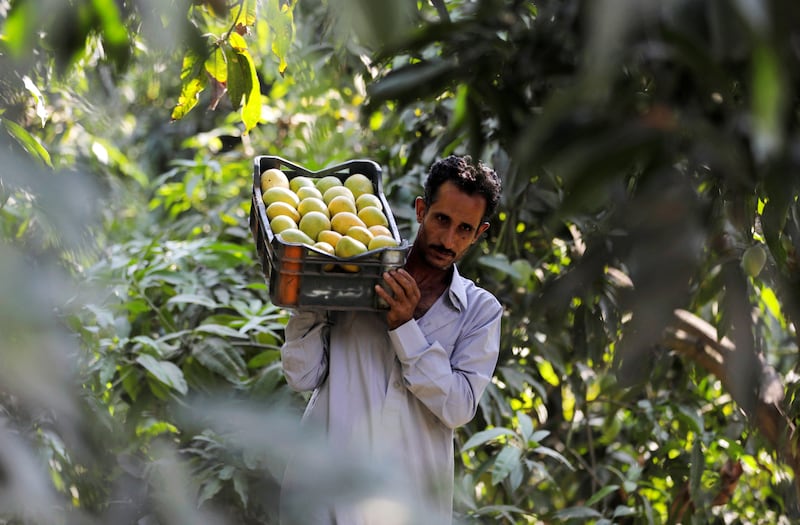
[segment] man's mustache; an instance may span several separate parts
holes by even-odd
[[[433,245],[432,244],[431,249],[440,253],[446,255],[453,257],[455,257],[455,253],[452,251],[440,245]]]

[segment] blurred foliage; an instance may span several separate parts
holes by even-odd
[[[462,262],[462,271],[495,293],[506,307],[500,363],[475,420],[457,432],[457,510],[459,523],[786,523],[798,519],[793,424],[797,420],[800,217],[798,213],[798,6],[778,0],[759,3],[683,0],[664,2],[444,0],[421,2],[307,1],[0,0],[0,233],[0,350],[0,523],[275,523],[282,466],[296,453],[319,463],[317,497],[386,497],[396,479],[351,455],[332,454],[296,426],[305,398],[286,389],[278,355],[286,313],[270,303],[247,224],[254,155],[276,154],[315,170],[353,158],[372,158],[384,166],[384,186],[404,236],[414,235],[413,202],[431,161],[452,152],[473,154],[495,166],[504,181],[503,202],[486,239]],[[663,340],[678,308],[694,313],[735,346],[719,375]],[[757,408],[776,408],[788,446],[770,439]],[[779,378],[780,394],[765,401],[770,370]]]

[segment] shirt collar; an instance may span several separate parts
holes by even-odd
[[[450,285],[448,289],[448,296],[453,306],[460,311],[467,305],[467,295],[463,280],[459,273],[455,264],[452,267],[453,270]]]

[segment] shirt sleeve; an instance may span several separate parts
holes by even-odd
[[[416,397],[438,418],[449,428],[455,428],[469,422],[475,415],[480,398],[493,375],[498,357],[502,308],[492,296],[472,306],[451,354],[437,341],[429,341],[415,320],[409,321],[388,333],[403,370],[403,374],[408,390]]]
[[[285,341],[281,348],[282,366],[288,385],[296,391],[307,391],[315,389],[322,384],[327,375],[328,369],[328,354],[327,350],[329,325],[326,312],[296,311],[290,317],[285,329]]]

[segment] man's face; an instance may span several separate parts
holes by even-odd
[[[446,269],[462,258],[471,245],[475,243],[482,233],[488,228],[489,224],[482,221],[486,205],[484,197],[477,195],[470,195],[462,191],[453,182],[446,182],[439,188],[433,203],[428,208],[421,197],[417,198],[415,204],[417,221],[420,225],[414,247],[420,249],[424,260],[432,266],[441,269]]]

